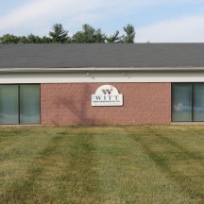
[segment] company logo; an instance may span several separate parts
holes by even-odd
[[[103,85],[96,90],[95,94],[93,94],[91,98],[91,102],[92,106],[122,106],[123,104],[123,95],[121,94],[119,94],[118,90],[114,87],[110,85]]]
[[[106,96],[106,93],[110,95],[113,90],[113,87],[110,87],[110,89],[102,89],[102,91]]]

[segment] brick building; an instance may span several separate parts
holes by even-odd
[[[148,44],[54,44],[0,45],[0,125],[21,124],[62,125],[126,125],[149,124],[168,124],[182,122],[204,122],[204,44]]]

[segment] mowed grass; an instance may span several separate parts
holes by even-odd
[[[169,204],[204,203],[204,126],[127,126],[111,127],[106,126],[102,127],[0,127],[0,203],[17,204],[41,203],[66,204],[101,203],[105,204],[120,203],[139,203],[143,204],[152,203],[156,203]]]

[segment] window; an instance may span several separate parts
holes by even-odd
[[[22,85],[0,85],[0,124],[39,124],[40,122],[40,85],[34,85],[30,84],[28,85],[24,84]]]
[[[173,83],[172,86],[172,121],[175,122],[200,122],[204,121],[204,83]]]

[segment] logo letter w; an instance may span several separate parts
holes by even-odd
[[[101,96],[95,96],[96,98],[96,100],[101,100]]]

